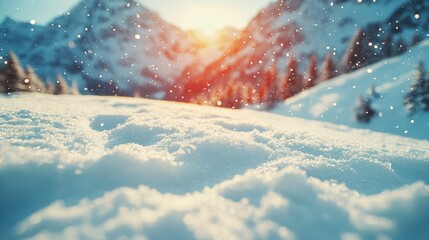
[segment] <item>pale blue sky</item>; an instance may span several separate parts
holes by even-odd
[[[203,29],[209,32],[227,25],[239,28],[243,28],[258,11],[275,0],[137,0],[145,6],[158,12],[167,21],[185,29]],[[10,16],[15,19],[22,20],[35,20],[42,25],[55,17],[69,10],[72,6],[76,5],[79,0],[0,0],[0,21],[6,16]]]

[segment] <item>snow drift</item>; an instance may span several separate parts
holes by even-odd
[[[28,238],[33,239],[301,239],[408,239],[428,239],[429,233],[425,225],[429,220],[429,142],[324,123],[280,116],[248,110],[231,110],[138,99],[99,97],[52,96],[32,94],[0,96],[0,212],[0,239]]]

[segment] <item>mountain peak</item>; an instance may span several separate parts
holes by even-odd
[[[133,0],[113,0],[115,1],[107,0],[82,0],[76,7],[79,9],[92,9],[90,10],[97,9],[107,10],[114,9],[118,10],[122,9],[134,7],[144,7],[139,3]]]
[[[22,23],[13,19],[9,16],[6,16],[0,24],[0,26],[12,25],[20,23]]]
[[[0,49],[14,50],[22,59],[23,64],[28,64],[37,69],[37,73],[43,78],[53,78],[60,72],[64,74],[68,80],[75,79],[81,90],[90,94],[119,95],[138,95],[148,97],[162,98],[163,94],[180,74],[186,66],[190,65],[199,53],[199,48],[187,38],[187,34],[175,26],[166,22],[155,12],[146,8],[141,4],[133,0],[82,0],[65,14],[54,19],[47,24],[44,30],[25,44],[16,44],[16,39],[26,39],[27,27],[5,27],[11,40],[0,42]],[[19,36],[11,34],[19,31],[15,29],[24,29]]]

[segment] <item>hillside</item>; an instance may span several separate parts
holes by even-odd
[[[429,112],[421,112],[409,117],[404,104],[404,98],[416,76],[416,69],[420,60],[429,68],[429,41],[425,41],[418,46],[409,50],[410,51],[398,57],[387,59],[373,65],[364,68],[350,74],[344,75],[323,83],[288,100],[283,104],[279,104],[272,112],[288,116],[292,116],[307,119],[311,119],[349,126],[356,128],[367,128],[376,131],[385,132],[408,137],[423,139],[429,139]],[[355,120],[355,109],[358,96],[369,96],[373,85],[380,98],[373,98],[372,103],[377,115],[369,124],[364,124],[360,123]]]
[[[0,97],[0,210],[0,239],[241,239],[428,239],[429,233],[426,224],[429,220],[429,142],[330,124],[247,110],[231,110],[157,101],[112,97],[78,96],[55,96],[32,94],[14,94]]]

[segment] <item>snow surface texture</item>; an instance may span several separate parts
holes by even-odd
[[[305,120],[246,110],[231,110],[138,99],[86,96],[53,96],[24,94],[0,97],[0,226],[1,239],[270,239],[409,239],[429,239],[429,174],[429,143],[425,141]]]
[[[415,78],[418,63],[422,61],[425,65],[427,71],[429,67],[429,41],[425,41],[405,54],[395,58],[384,60],[374,65],[363,68],[355,72],[325,82],[286,101],[284,105],[281,105],[271,111],[276,113],[285,115],[330,122],[338,124],[350,126],[356,128],[368,128],[377,131],[385,132],[420,139],[429,139],[429,113],[421,112],[410,117],[404,106],[404,97],[408,92]],[[366,97],[370,95],[371,86],[375,86],[377,92],[381,95],[379,99],[372,98],[372,105],[378,116],[374,118],[369,125],[358,123],[355,119],[355,109],[358,96],[362,96]]]

